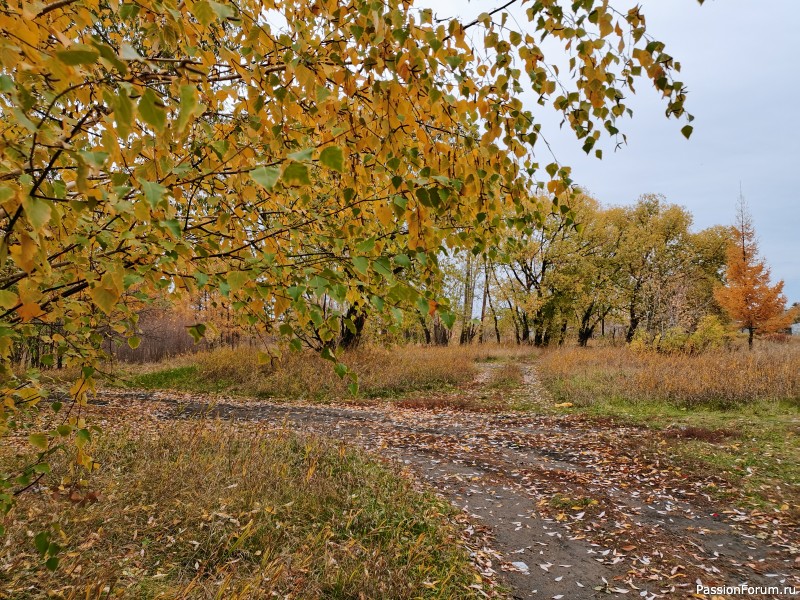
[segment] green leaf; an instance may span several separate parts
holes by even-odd
[[[287,157],[292,160],[301,162],[310,160],[312,156],[313,152],[313,148],[308,148],[288,154]]]
[[[183,132],[185,128],[198,106],[197,88],[193,85],[182,85],[180,89],[180,95],[179,114],[176,123],[176,129],[179,133]]]
[[[205,335],[206,327],[203,323],[198,323],[187,328],[189,333],[194,339],[195,343],[199,343],[204,336]]]
[[[318,85],[316,89],[316,100],[317,104],[321,103],[330,96],[331,92],[329,89],[322,85]]]
[[[19,125],[21,125],[27,129],[32,132],[36,132],[38,129],[37,125],[30,120],[23,111],[16,107],[12,109],[12,113],[15,117]]]
[[[91,46],[83,44],[74,44],[69,49],[56,52],[56,56],[61,63],[72,66],[93,64],[100,56],[100,52],[95,48]]]
[[[100,152],[82,151],[78,153],[84,161],[94,167],[101,168],[107,159],[110,153],[104,152]]]
[[[225,20],[230,18],[235,15],[234,9],[229,5],[216,2],[213,0],[209,0],[209,4],[214,12],[220,20]]]
[[[6,186],[0,186],[0,203],[4,202],[15,195],[15,191],[13,188]]]
[[[282,176],[283,181],[289,185],[310,185],[309,171],[306,165],[298,162],[291,162],[284,170]]]
[[[374,249],[376,241],[374,237],[370,237],[357,245],[357,250],[366,253],[370,253]]]
[[[426,298],[419,296],[416,301],[416,306],[419,312],[423,315],[428,314],[430,307],[428,300]]]
[[[392,307],[390,310],[394,321],[398,326],[402,325],[403,321],[403,314],[402,310],[396,307]]]
[[[37,448],[42,450],[46,450],[48,446],[48,436],[43,433],[38,433],[34,434],[31,434],[28,439],[30,444]]]
[[[141,338],[138,336],[130,336],[127,341],[129,347],[134,350],[138,348],[140,346],[141,342]]]
[[[51,466],[47,463],[39,463],[35,465],[34,464],[33,469],[34,473],[41,474],[46,474],[51,472]]]
[[[60,562],[59,558],[55,556],[51,556],[45,563],[46,568],[52,572],[56,571],[58,567]]]
[[[101,57],[110,63],[122,75],[127,75],[128,71],[127,66],[117,55],[113,48],[107,45],[94,40],[93,45],[99,52]]]
[[[120,57],[124,60],[132,61],[137,60],[142,60],[143,58],[135,48],[131,44],[127,43],[122,43],[120,47]],[[132,5],[124,5],[120,11],[121,17],[125,11],[125,7],[132,7]],[[134,7],[138,13],[138,7]]]
[[[306,289],[302,286],[292,286],[287,288],[287,292],[290,297],[296,302],[297,302]]]
[[[151,207],[151,208],[155,209],[158,205],[164,195],[167,191],[167,188],[157,183],[139,179],[144,195]]]
[[[163,132],[166,122],[166,113],[161,102],[153,90],[147,88],[142,95],[138,104],[139,113],[145,122],[150,125],[158,132]]]
[[[280,175],[280,171],[278,167],[272,166],[261,166],[263,167],[258,167],[250,171],[251,178],[257,183],[268,190],[272,189],[276,183]]]
[[[41,199],[29,196],[25,196],[22,203],[27,218],[32,227],[37,231],[40,230],[49,222],[51,214],[51,207],[49,202]]]
[[[454,313],[444,311],[439,314],[441,319],[448,328],[452,328],[455,323],[456,317]]]
[[[49,547],[49,532],[43,531],[36,534],[34,538],[34,545],[39,554],[43,556],[45,555]]]
[[[373,269],[377,272],[383,275],[388,278],[392,278],[393,275],[388,258],[384,257],[380,257],[373,262]]]
[[[343,172],[344,168],[344,157],[342,149],[338,146],[328,146],[320,152],[319,161],[325,166],[339,172]]]
[[[158,223],[171,232],[175,238],[181,238],[181,230],[180,223],[175,219],[168,219]]]
[[[133,121],[133,104],[124,89],[120,88],[119,92],[114,103],[114,117],[116,124],[117,130],[120,136],[125,137],[130,133],[130,129]]]
[[[362,274],[366,275],[368,271],[369,264],[369,260],[367,258],[362,256],[352,258],[353,265],[356,270]]]
[[[334,367],[334,369],[339,378],[344,378],[348,371],[348,369],[346,365],[342,363],[337,363]]]
[[[690,125],[686,125],[681,129],[681,133],[683,134],[686,139],[689,139],[692,134],[694,128]]]
[[[348,389],[350,393],[354,397],[358,395],[359,390],[359,386],[357,382],[353,382],[348,385]]]
[[[251,278],[251,273],[243,271],[231,271],[226,278],[232,292],[236,292],[244,287]]]
[[[81,448],[91,441],[91,436],[89,430],[85,428],[79,430],[76,434],[76,445]]]
[[[411,263],[410,259],[407,255],[403,254],[399,254],[394,257],[394,262],[398,265],[406,268],[411,267]]]

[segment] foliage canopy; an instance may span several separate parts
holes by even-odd
[[[625,100],[638,78],[652,83],[665,97],[667,116],[685,118],[683,84],[673,78],[680,66],[647,31],[638,7],[621,14],[601,0],[526,2],[527,23],[518,26],[499,8],[468,22],[434,19],[432,11],[416,9],[410,0],[290,0],[219,2],[212,0],[57,0],[52,2],[11,0],[0,7],[0,324],[0,344],[5,382],[0,434],[21,425],[42,397],[31,375],[15,376],[10,367],[16,348],[31,336],[45,336],[54,348],[52,359],[82,367],[84,373],[71,392],[78,405],[86,400],[100,356],[100,325],[108,324],[136,345],[136,309],[152,298],[211,288],[218,292],[248,321],[290,338],[311,325],[323,339],[333,339],[348,305],[386,309],[408,302],[423,312],[443,311],[429,282],[442,246],[488,251],[504,225],[523,227],[543,217],[525,203],[538,191],[558,198],[570,185],[568,168],[538,162],[539,127],[533,111],[538,105],[558,111],[588,153],[604,137],[621,137],[618,120],[630,112]],[[76,410],[55,431],[31,434],[31,442],[41,450],[40,461],[16,478],[5,479],[4,507],[43,470],[45,457],[71,435],[81,449],[89,435]],[[543,48],[545,38],[553,38],[568,56],[570,72],[561,74]],[[330,297],[333,311],[324,315],[309,298]],[[526,106],[522,96],[532,92],[536,106]],[[92,458],[80,453],[79,461],[90,468]],[[200,323],[189,332],[202,337]],[[402,274],[413,267],[414,280]]]

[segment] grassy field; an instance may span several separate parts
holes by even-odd
[[[251,348],[234,349],[222,349],[185,356],[165,364],[129,366],[121,373],[123,382],[131,387],[147,389],[165,389],[250,396],[260,398],[301,400],[321,402],[350,398],[349,379],[337,377],[331,362],[323,359],[313,352],[296,353],[288,351],[269,363],[259,360],[259,353]],[[418,391],[450,389],[473,380],[477,372],[476,363],[529,357],[532,353],[530,348],[477,345],[466,347],[425,348],[415,346],[386,348],[370,346],[346,353],[339,359],[358,375],[359,393],[362,398],[395,397]]]
[[[453,510],[436,497],[414,491],[408,481],[351,449],[317,439],[260,429],[256,423],[233,426],[207,421],[171,423],[154,432],[130,431],[109,436],[92,454],[104,467],[84,487],[56,489],[72,477],[67,464],[56,464],[48,486],[30,494],[8,519],[18,523],[0,550],[0,587],[16,598],[46,598],[45,589],[58,590],[64,598],[126,597],[133,598],[260,598],[274,591],[282,597],[373,598],[468,598],[479,595],[480,583],[461,544]],[[444,408],[467,411],[508,410],[511,406],[557,418],[574,412],[613,430],[615,423],[632,423],[653,429],[652,443],[659,456],[690,474],[714,474],[735,483],[734,505],[800,511],[800,344],[761,344],[754,352],[730,351],[694,355],[635,352],[626,347],[560,348],[539,352],[529,347],[363,348],[341,358],[359,374],[362,398],[384,398],[410,409]],[[324,402],[352,398],[330,363],[312,355],[289,353],[267,365],[251,350],[219,350],[152,365],[128,366],[119,374],[132,387]],[[34,550],[32,536],[47,527],[55,514],[59,532],[52,535],[64,549],[58,574],[48,574]],[[529,388],[526,373],[534,369],[542,388]],[[20,457],[0,456],[1,470]],[[101,502],[93,503],[92,490],[101,494]]]
[[[660,432],[675,461],[694,471],[718,473],[739,485],[746,502],[758,505],[800,504],[800,344],[762,344],[752,351],[713,352],[697,355],[665,355],[652,352],[636,353],[625,347],[556,349],[545,353],[537,363],[538,373],[554,404],[570,404],[560,409],[601,418],[609,417],[646,426]]]
[[[206,598],[448,598],[479,598],[480,581],[459,541],[452,508],[432,495],[414,491],[408,481],[353,450],[313,438],[204,421],[171,423],[154,432],[131,431],[110,437],[92,454],[103,466],[85,486],[57,486],[72,477],[66,464],[55,465],[49,486],[30,493],[6,521],[9,532],[0,550],[0,597],[25,598]],[[58,522],[50,537],[62,547],[58,572],[48,573],[34,549],[33,532],[46,530],[55,514]]]
[[[739,485],[748,503],[780,505],[800,495],[800,343],[776,344],[760,342],[752,353],[742,349],[709,352],[695,355],[634,351],[626,347],[558,348],[539,353],[528,347],[479,346],[439,348],[410,347],[391,349],[368,347],[345,355],[342,359],[359,374],[362,398],[385,397],[409,408],[453,408],[461,410],[505,410],[511,407],[549,414],[578,413],[600,419],[610,417],[623,422],[632,422],[659,431],[675,461],[696,472],[718,472]],[[256,351],[222,350],[182,358],[176,365],[143,365],[128,374],[129,386],[157,389],[171,389],[317,401],[352,400],[346,389],[347,381],[337,377],[329,363],[312,355],[288,353],[270,365],[259,364]],[[533,364],[546,394],[534,401],[522,399],[523,363]],[[481,362],[496,362],[484,384],[487,394],[461,393],[459,388],[473,381]]]

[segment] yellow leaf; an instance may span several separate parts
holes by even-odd
[[[36,243],[28,235],[24,233],[20,235],[20,244],[12,246],[9,251],[12,259],[21,269],[27,273],[31,273],[35,265],[35,255],[38,248]]]

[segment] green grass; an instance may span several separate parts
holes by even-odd
[[[125,378],[124,382],[127,386],[140,389],[173,390],[208,392],[215,392],[224,389],[224,382],[219,382],[215,385],[210,385],[214,382],[199,380],[198,375],[198,367],[193,365],[151,371],[134,375]]]
[[[7,521],[10,536],[0,550],[0,587],[13,597],[44,598],[51,592],[66,597],[99,597],[92,591],[110,587],[106,598],[267,598],[271,597],[334,598],[474,598],[480,595],[472,586],[479,581],[461,544],[453,508],[431,494],[416,492],[406,480],[362,454],[316,438],[202,421],[165,424],[160,432],[122,432],[91,451],[103,468],[75,489],[80,499],[89,489],[100,494],[98,503],[76,504],[67,499],[74,488],[25,496]],[[54,534],[63,548],[60,568],[54,575],[44,569],[27,532],[44,530],[55,514],[62,535]],[[55,467],[51,485],[70,477],[67,463]]]

